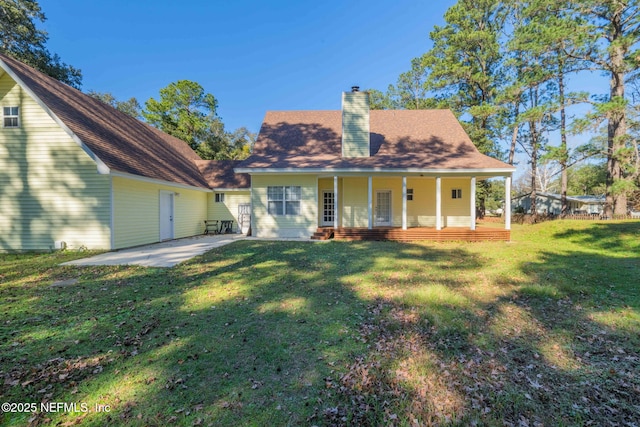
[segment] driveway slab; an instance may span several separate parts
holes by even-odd
[[[240,234],[226,234],[222,235],[206,235],[174,240],[128,249],[124,249],[64,263],[60,265],[90,266],[103,265],[138,265],[148,267],[172,267],[179,263],[204,253],[214,248],[228,244],[246,237]]]

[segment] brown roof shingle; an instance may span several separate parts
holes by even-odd
[[[462,169],[515,169],[510,165],[482,154],[478,151],[452,112],[448,110],[371,110],[370,115],[370,138],[371,156],[363,158],[343,158],[341,154],[342,111],[281,111],[267,112],[251,156],[240,164],[239,168],[310,169],[347,169],[351,168],[380,170],[389,169],[418,169],[423,170]]]
[[[94,154],[112,170],[138,176],[203,188],[208,188],[207,183],[195,163],[200,157],[184,142],[121,112],[104,103],[37,71],[30,67],[0,53],[0,59]]]
[[[251,186],[250,175],[246,173],[235,173],[234,168],[238,166],[241,162],[240,160],[197,160],[196,164],[209,185],[213,189],[249,189]]]

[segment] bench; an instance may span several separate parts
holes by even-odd
[[[219,230],[219,221],[217,220],[206,220],[204,221],[205,225],[205,229],[204,234],[210,234],[210,233],[214,234],[218,234]]]
[[[225,234],[233,232],[233,220],[205,220],[205,229],[204,234]]]

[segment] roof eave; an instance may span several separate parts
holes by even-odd
[[[367,174],[396,174],[403,173],[415,175],[433,176],[444,175],[468,175],[472,174],[481,175],[504,176],[509,176],[515,172],[516,168],[470,168],[452,169],[444,168],[440,169],[424,168],[340,168],[333,169],[331,168],[253,168],[245,167],[233,169],[236,173],[263,174],[350,174],[358,175]]]

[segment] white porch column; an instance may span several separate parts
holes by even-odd
[[[338,199],[339,201],[338,192],[338,176],[334,176],[334,225],[333,223],[334,229],[338,229],[339,217],[339,208]]]
[[[406,176],[403,176],[402,179],[402,230],[407,230],[407,180]]]
[[[470,214],[471,212],[470,229],[472,230],[476,230],[476,193],[476,177],[472,177],[470,184]]]
[[[503,211],[505,222],[505,230],[510,230],[511,228],[511,185],[512,177],[508,175],[505,179],[505,196],[504,213]]]
[[[373,227],[373,199],[372,180],[372,176],[369,176],[368,179],[368,229],[372,229]]]
[[[441,182],[441,177],[436,177],[436,230],[442,230],[442,205]]]

